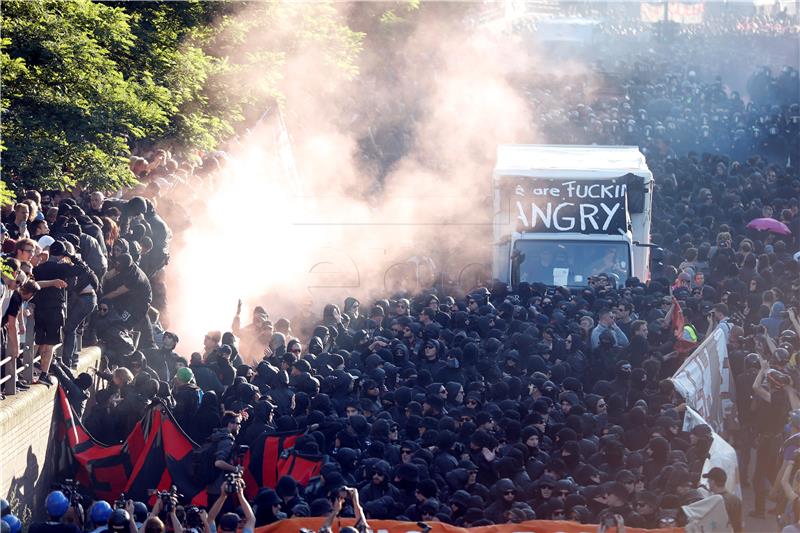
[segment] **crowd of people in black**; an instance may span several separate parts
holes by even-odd
[[[54,374],[90,433],[102,443],[122,442],[152,404],[167,405],[195,443],[215,442],[214,466],[220,474],[208,489],[216,504],[206,513],[167,496],[151,510],[138,502],[87,502],[86,513],[60,490],[47,499],[48,522],[31,526],[38,532],[85,531],[246,530],[290,517],[359,515],[362,530],[367,519],[439,521],[466,527],[541,519],[598,523],[610,516],[631,527],[653,528],[685,525],[681,507],[713,493],[723,495],[733,531],[743,531],[742,501],[725,489],[727,474],[717,467],[700,478],[713,439],[708,425],[683,432],[684,402],[668,379],[687,356],[676,348],[672,319],[678,306],[700,341],[718,326],[726,329],[736,408],[724,437],[737,448],[742,485],[755,487],[754,516],[779,515],[784,532],[800,532],[800,485],[794,456],[800,442],[800,374],[796,366],[800,345],[800,86],[796,68],[759,69],[740,93],[697,68],[631,63],[618,95],[583,102],[582,87],[530,91],[545,136],[553,143],[640,145],[655,176],[653,241],[662,247],[653,253],[652,280],[630,279],[621,287],[601,273],[580,290],[523,283],[513,288],[498,284],[458,294],[439,288],[362,303],[353,297],[323,307],[321,317],[299,321],[269,315],[269,305],[255,308],[243,319],[241,303],[227,332],[211,331],[202,339],[182,339],[161,327],[160,314],[166,311],[165,269],[172,235],[191,224],[179,194],[193,185],[203,188],[226,160],[220,152],[180,163],[164,149],[131,157],[131,170],[144,184],[119,199],[77,189],[70,193],[21,191],[19,203],[3,210],[3,354],[18,355],[27,335],[34,335],[40,360],[37,382],[48,385]],[[232,487],[223,474],[234,471],[234,445],[252,443],[265,432],[305,431],[301,446],[324,457],[321,474],[303,487],[287,475],[248,503],[239,481]],[[107,385],[90,396],[93,377],[75,373],[79,340],[102,346],[104,367],[96,373]],[[745,227],[751,219],[764,217],[781,221],[791,233],[756,232]],[[17,533],[21,525],[5,506],[2,526]],[[25,317],[33,310],[34,332],[24,331]],[[52,348],[63,342],[58,358]]]

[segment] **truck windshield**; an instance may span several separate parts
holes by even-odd
[[[623,286],[630,274],[630,261],[628,244],[624,242],[588,240],[574,241],[516,240],[512,256],[512,283],[516,285],[521,282],[540,282],[547,285],[577,287],[586,286],[590,276],[605,274],[618,286]]]

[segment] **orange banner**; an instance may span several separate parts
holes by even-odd
[[[533,520],[517,524],[503,524],[471,528],[462,528],[438,522],[426,522],[431,529],[429,533],[596,533],[597,525],[580,524],[566,521]],[[301,518],[284,520],[256,529],[256,533],[299,533],[301,528],[317,532],[324,522],[324,518]],[[369,520],[370,529],[375,533],[421,533],[421,528],[414,522],[406,522],[387,520]],[[685,529],[679,528],[650,530],[633,528],[625,528],[627,533],[683,533]],[[343,518],[334,522],[333,527],[334,533],[338,532],[341,527],[354,525],[354,518]]]

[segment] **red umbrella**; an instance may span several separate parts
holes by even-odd
[[[747,224],[747,228],[754,229],[760,231],[767,231],[778,234],[785,235],[790,235],[791,233],[790,229],[783,223],[773,218],[758,218],[751,221]]]

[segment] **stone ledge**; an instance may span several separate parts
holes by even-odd
[[[12,509],[25,524],[41,516],[44,500],[50,489],[55,469],[53,457],[53,422],[54,402],[57,386],[32,385],[28,391],[21,391],[0,401],[0,450],[4,450],[0,465],[0,495],[11,503]],[[100,347],[87,347],[80,352],[77,373],[98,365],[101,355]]]

